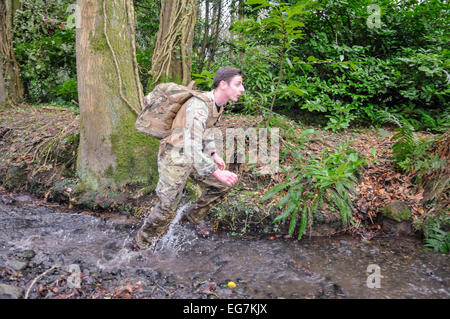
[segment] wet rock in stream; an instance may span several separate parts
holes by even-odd
[[[12,285],[0,284],[0,299],[17,299],[23,296],[23,289],[19,287],[13,286]]]

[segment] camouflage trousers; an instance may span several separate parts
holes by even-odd
[[[159,201],[152,210],[138,234],[138,241],[150,243],[153,237],[157,237],[165,233],[170,223],[174,217],[188,178],[189,176],[203,187],[203,191],[199,199],[192,204],[185,214],[186,218],[191,222],[195,224],[199,223],[205,216],[212,204],[229,192],[231,188],[217,179],[212,174],[205,177],[199,176],[191,163],[185,163],[177,160],[176,156],[171,156],[171,152],[175,149],[168,144],[167,147],[160,148],[158,156],[158,167],[159,179],[156,187],[156,191]]]

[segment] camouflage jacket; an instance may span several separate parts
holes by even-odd
[[[216,149],[214,137],[214,130],[212,128],[220,118],[223,111],[223,105],[218,111],[215,104],[213,90],[204,94],[212,101],[209,105],[199,98],[193,97],[188,101],[185,108],[181,108],[174,122],[177,127],[173,127],[172,133],[165,139],[170,144],[183,151],[183,160],[185,164],[192,164],[200,176],[207,176],[213,173],[218,167],[211,157],[211,152]]]

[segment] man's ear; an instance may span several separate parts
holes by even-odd
[[[219,84],[219,86],[221,89],[225,89],[228,85],[228,84],[225,80],[221,80]]]

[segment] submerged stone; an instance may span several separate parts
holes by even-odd
[[[23,251],[20,255],[20,257],[25,258],[23,259],[31,260],[36,254],[34,250],[27,250]]]
[[[23,289],[19,287],[13,286],[12,285],[0,284],[0,299],[16,299],[20,298],[23,294]]]
[[[16,259],[11,259],[13,260],[8,260],[6,264],[9,267],[17,271],[20,271],[25,269],[28,265],[28,261],[24,260]]]

